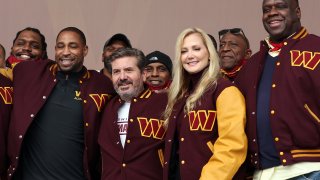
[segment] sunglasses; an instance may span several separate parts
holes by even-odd
[[[239,35],[243,35],[246,39],[246,37],[242,29],[240,28],[233,28],[231,29],[225,29],[221,30],[218,32],[219,36],[219,40],[221,40],[221,39],[225,34],[230,32],[232,34]]]

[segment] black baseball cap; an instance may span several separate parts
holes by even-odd
[[[110,45],[115,41],[120,41],[124,43],[126,47],[132,48],[130,41],[127,37],[126,35],[119,33],[118,33],[114,35],[109,39],[105,42],[104,48]]]

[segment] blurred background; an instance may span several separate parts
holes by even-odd
[[[48,46],[48,55],[50,59],[54,59],[54,48],[56,36],[61,29],[70,26],[75,26],[82,30],[86,35],[89,52],[85,60],[85,65],[90,69],[101,69],[103,65],[101,59],[102,49],[106,40],[116,33],[125,33],[134,47],[142,50],[146,54],[155,50],[159,50],[167,54],[173,59],[175,42],[179,33],[186,28],[191,27],[198,27],[213,35],[218,41],[218,31],[222,29],[229,28],[239,27],[243,29],[250,42],[253,52],[257,51],[259,47],[259,41],[267,36],[261,21],[262,13],[262,0],[177,0],[9,0],[0,0],[0,42],[6,49],[8,56],[14,38],[17,32],[26,27],[33,27],[37,28],[45,35]],[[302,25],[306,27],[310,33],[320,35],[320,24],[319,26],[320,15],[319,11],[320,5],[320,0],[300,0],[300,5],[302,12]]]

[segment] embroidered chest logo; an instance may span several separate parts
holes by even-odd
[[[164,127],[163,126],[164,122],[165,121],[151,118],[149,120],[146,118],[142,117],[138,117],[137,119],[139,123],[140,127],[141,136],[147,137],[151,137],[157,139],[161,139],[164,137],[165,131]]]
[[[109,99],[111,96],[107,94],[90,94],[89,96],[92,98],[96,105],[99,113],[100,111],[101,113],[102,108]]]
[[[190,131],[199,131],[197,130],[206,131],[212,131],[216,118],[216,111],[210,110],[199,110],[197,111],[193,111],[189,112],[189,121]]]
[[[6,104],[12,104],[13,101],[12,96],[13,92],[13,88],[11,87],[0,87],[0,95],[5,105]]]
[[[79,91],[75,91],[75,95],[74,99],[77,100],[82,100],[80,96],[81,94],[81,92]]]
[[[308,69],[314,70],[318,65],[320,61],[320,52],[301,51],[298,50],[292,50],[290,51],[291,55],[291,65],[294,66],[301,66]]]

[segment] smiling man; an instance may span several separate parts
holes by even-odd
[[[134,179],[145,180],[149,179],[156,180],[162,180],[163,152],[163,139],[165,132],[163,125],[164,121],[161,117],[167,102],[167,97],[165,93],[155,93],[145,86],[143,82],[144,75],[143,70],[146,60],[144,54],[139,50],[131,48],[125,48],[115,51],[110,58],[113,85],[118,95],[112,99],[105,109],[102,120],[99,137],[99,142],[101,149],[103,169],[102,170],[102,180],[116,179],[119,180]]]
[[[232,29],[226,29],[219,31],[219,36],[220,44],[218,53],[219,53],[221,69],[222,74],[228,79],[233,82],[242,67],[250,57],[252,53],[249,42],[242,29],[238,28],[234,28]]]
[[[170,86],[172,78],[171,79],[172,66],[172,62],[169,56],[159,51],[154,51],[146,56],[146,61],[147,59],[145,70],[144,68],[145,76],[145,81],[148,85],[151,90],[162,90],[166,89]]]
[[[13,40],[13,44],[11,48],[11,52],[9,57],[7,58],[5,66],[9,68],[4,68],[0,69],[0,73],[12,80],[13,79],[12,74],[12,68],[14,68],[14,66],[20,62],[28,60],[32,60],[47,59],[47,50],[46,52],[47,45],[45,39],[45,37],[38,29],[30,27],[28,27],[18,32],[17,33],[15,39]]]
[[[253,55],[238,75],[235,82],[246,98],[247,116],[247,132],[249,148],[248,156],[256,170],[254,175],[254,179],[288,179],[292,180],[309,179],[320,179],[320,100],[319,102],[320,93],[319,89],[320,85],[320,59],[319,55],[320,51],[320,37],[308,33],[305,27],[301,26],[301,12],[298,0],[263,0],[262,5],[262,21],[265,29],[270,35],[261,42],[260,51]]]
[[[8,57],[7,62],[7,66],[11,67],[15,65],[16,63],[27,60],[47,59],[47,52],[46,50],[47,46],[44,35],[37,29],[35,28],[27,27],[17,33],[15,38],[13,42],[13,46],[11,48],[11,55]]]
[[[19,63],[14,69],[14,106],[9,129],[8,146],[9,160],[8,178],[29,180],[36,179],[100,179],[99,164],[99,148],[97,143],[98,131],[100,124],[100,114],[106,103],[114,92],[111,81],[103,75],[95,71],[86,69],[83,65],[84,59],[87,54],[88,49],[85,36],[82,31],[74,27],[68,27],[60,31],[56,39],[55,54],[55,62],[50,60],[32,61],[27,61]]]

